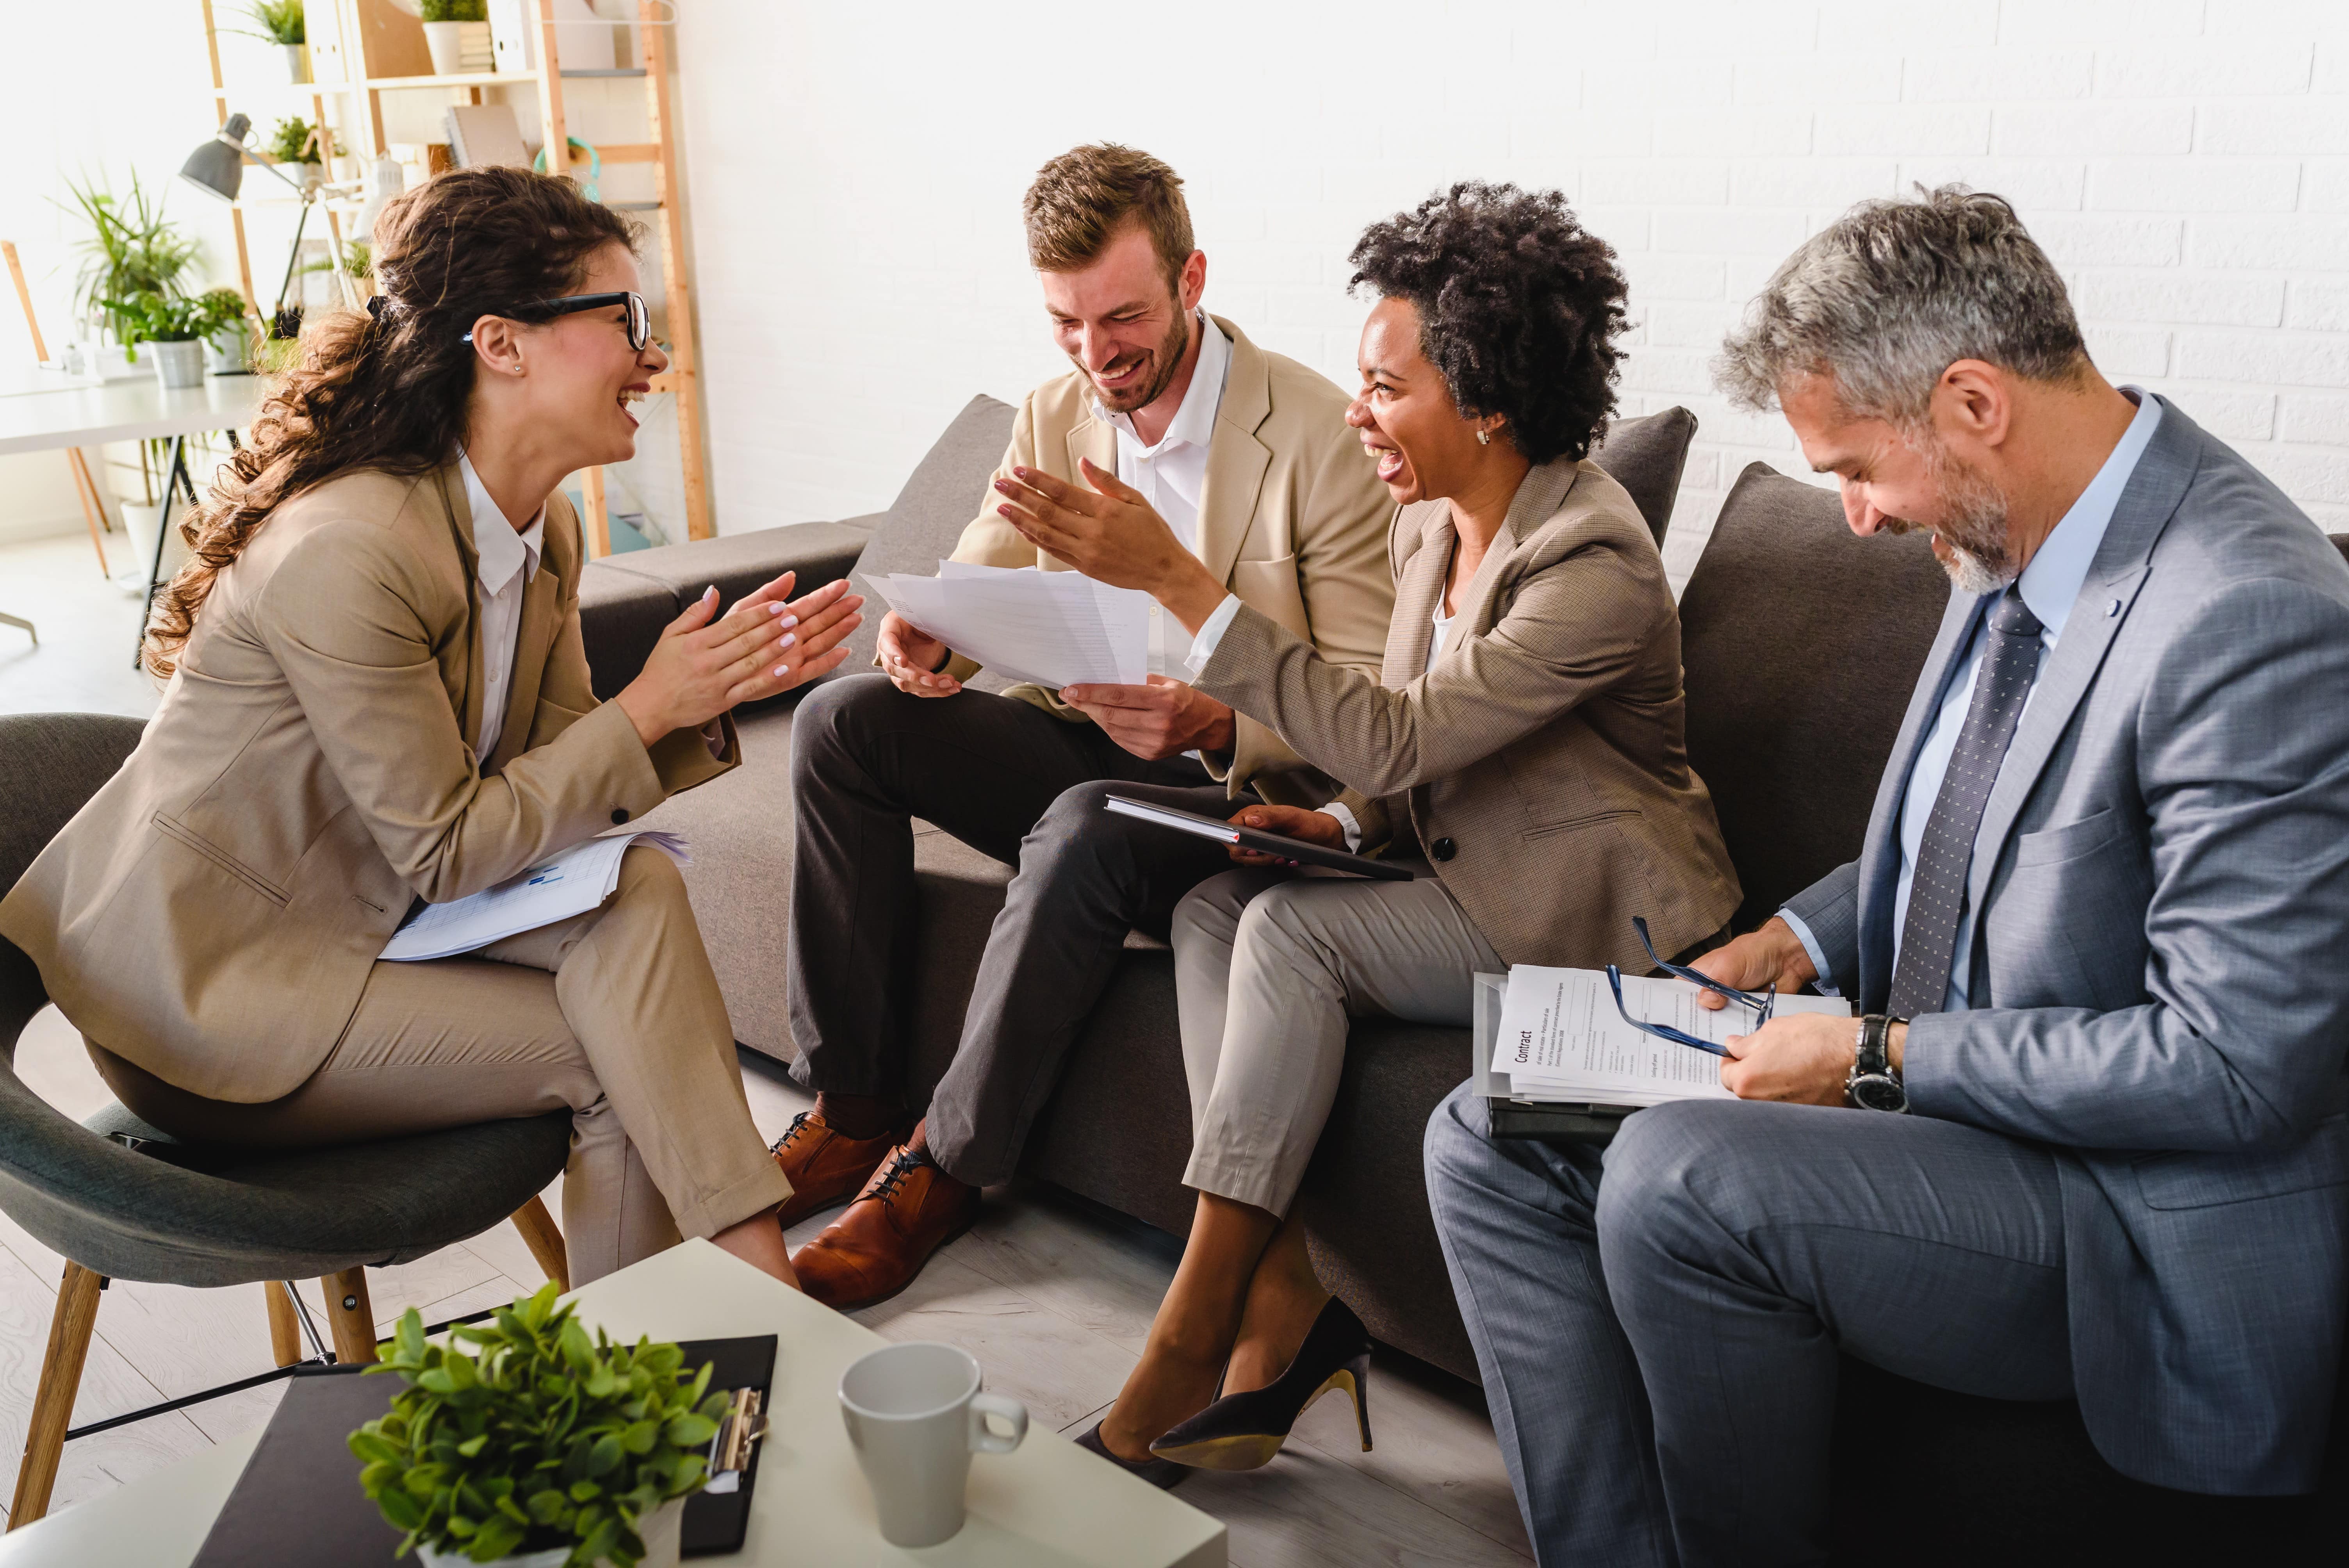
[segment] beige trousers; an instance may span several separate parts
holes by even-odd
[[[1382,1015],[1423,1023],[1465,1026],[1473,1020],[1473,972],[1505,972],[1507,967],[1424,862],[1412,862],[1423,875],[1411,882],[1385,882],[1267,869],[1227,872],[1199,885],[1175,908],[1172,930],[1183,1046],[1193,1109],[1194,1148],[1184,1179],[1187,1186],[1285,1215],[1334,1102],[1341,1072],[1350,1016]]]
[[[707,1237],[781,1202],[792,1191],[749,1114],[729,1019],[676,866],[662,851],[638,845],[625,853],[617,891],[599,909],[452,959],[376,965],[346,1033],[316,1072],[292,1094],[272,1102],[238,1105],[189,1095],[90,1042],[100,1074],[132,1112],[175,1136],[276,1147],[321,1146],[569,1109],[574,1131],[564,1186],[564,1228],[573,1284],[583,1284],[692,1236]]]

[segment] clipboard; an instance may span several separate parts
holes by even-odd
[[[354,1364],[297,1371],[192,1563],[191,1568],[411,1568],[415,1560],[395,1558],[404,1532],[389,1524],[358,1484],[359,1465],[345,1442],[362,1423],[387,1414],[404,1383],[394,1376],[362,1377]],[[687,1372],[712,1364],[711,1388],[734,1391],[736,1406],[710,1443],[712,1485],[687,1499],[681,1523],[681,1555],[695,1558],[739,1552],[744,1543],[778,1346],[776,1335],[680,1342]]]
[[[1229,822],[1170,807],[1110,794],[1103,801],[1108,811],[1282,859],[1339,871],[1369,879],[1387,881],[1415,881],[1415,873],[1406,866],[1327,848],[1277,833],[1237,826]]]

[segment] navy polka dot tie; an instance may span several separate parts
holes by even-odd
[[[1965,909],[1969,867],[1982,818],[2038,668],[2043,626],[2011,586],[1989,613],[1990,636],[1965,719],[1920,844],[1889,1006],[1894,1016],[1913,1017],[1944,1009],[1956,938]]]

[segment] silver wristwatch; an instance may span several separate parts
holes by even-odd
[[[1889,1064],[1889,1032],[1892,1024],[1908,1022],[1882,1015],[1868,1015],[1859,1020],[1853,1066],[1847,1077],[1846,1089],[1847,1101],[1856,1108],[1902,1114],[1909,1109],[1900,1074]]]

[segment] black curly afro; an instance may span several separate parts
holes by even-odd
[[[1561,192],[1465,181],[1367,230],[1348,259],[1356,269],[1349,284],[1412,302],[1421,316],[1422,350],[1444,377],[1464,418],[1502,417],[1519,452],[1533,463],[1585,457],[1613,410],[1627,286],[1609,246],[1583,229]]]

